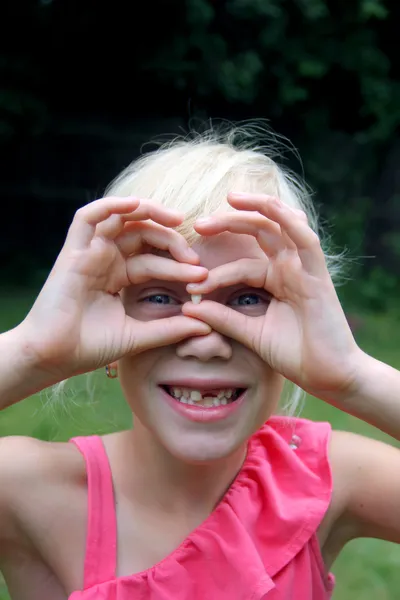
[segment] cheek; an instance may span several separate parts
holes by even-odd
[[[260,410],[263,414],[267,414],[267,418],[277,411],[282,394],[285,380],[280,374],[274,371],[267,365],[263,362],[263,369],[260,373],[259,379],[258,392],[259,396],[258,403]]]
[[[145,395],[146,391],[151,387],[152,376],[152,372],[159,358],[157,350],[150,350],[133,357],[128,356],[120,360],[118,366],[120,382],[127,400],[129,404],[140,402],[140,398]]]

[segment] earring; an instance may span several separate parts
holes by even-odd
[[[106,376],[111,379],[118,378],[118,372],[117,368],[113,368],[109,365],[107,364],[105,367]]]

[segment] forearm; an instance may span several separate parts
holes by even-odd
[[[24,341],[23,329],[20,326],[16,328],[0,335],[0,410],[25,398],[57,382],[53,375],[48,374],[42,369]]]
[[[357,380],[353,391],[343,399],[333,403],[339,408],[376,427],[400,441],[400,372],[386,364],[379,361],[366,354],[362,353],[360,357]]]

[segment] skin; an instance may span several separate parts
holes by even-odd
[[[117,363],[123,391],[136,417],[134,430],[103,437],[112,468],[117,504],[118,538],[118,576],[149,568],[170,553],[215,507],[242,466],[247,440],[276,409],[284,376],[322,399],[355,414],[364,411],[364,419],[378,424],[390,421],[392,430],[400,439],[399,373],[365,355],[356,345],[330,279],[317,236],[309,229],[304,215],[267,196],[241,194],[228,197],[236,213],[219,214],[194,226],[208,240],[191,249],[173,228],[185,218],[145,200],[104,198],[78,211],[62,251],[47,282],[27,318],[18,328],[0,336],[0,348],[6,358],[0,367],[0,396],[3,407],[74,374]],[[82,586],[85,543],[87,489],[83,459],[73,446],[12,437],[0,441],[0,565],[14,599],[33,600],[49,597],[59,600]],[[400,543],[399,481],[400,453],[396,448],[343,432],[334,432],[329,452],[335,486],[331,504],[317,533],[327,569],[348,540],[368,535]],[[192,377],[224,377],[245,382],[249,394],[238,415],[226,422],[195,425],[177,417],[163,402],[157,385],[165,378],[189,370]],[[199,306],[189,302],[191,292],[205,295]],[[161,303],[148,301],[161,293],[173,300]]]

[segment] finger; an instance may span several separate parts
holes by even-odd
[[[181,341],[190,337],[194,337],[206,335],[211,332],[211,327],[206,323],[200,320],[181,315],[172,317],[150,321],[145,323],[134,321],[134,334],[132,337],[135,341],[134,346],[129,352],[136,353],[163,346],[178,343]]]
[[[133,211],[138,207],[140,202],[138,198],[128,197],[121,198],[117,197],[107,197],[95,201],[88,204],[79,209],[75,214],[73,221],[69,229],[66,240],[65,245],[79,249],[85,248],[89,245],[95,234],[96,226],[114,214],[120,214],[129,213]]]
[[[279,225],[261,215],[253,214],[243,211],[216,214],[206,218],[198,219],[194,225],[195,230],[202,236],[207,236],[216,235],[225,232],[229,232],[237,234],[245,234],[254,236],[264,252],[270,255],[276,253],[285,248]]]
[[[168,227],[175,227],[182,223],[184,219],[184,214],[177,210],[165,207],[161,204],[150,200],[140,200],[140,204],[136,210],[128,215],[126,215],[126,220],[138,221],[150,219],[155,222]]]
[[[263,195],[244,195],[230,194],[228,198],[229,203],[234,207],[244,210],[256,211],[279,224],[282,230],[295,245],[299,256],[303,266],[310,274],[320,276],[327,273],[325,258],[318,235],[309,226],[308,221],[304,212],[296,209],[293,209],[279,201],[278,199]]]
[[[265,204],[272,205],[277,202],[280,203],[280,200],[274,196],[258,194],[240,194],[230,193],[228,196],[228,201],[230,205],[238,210],[251,211],[256,211],[269,219],[269,213],[265,211]],[[287,249],[295,249],[296,247],[294,243],[287,234],[287,233],[280,228],[281,234]],[[307,218],[304,212],[296,209],[293,209],[297,212],[301,212],[307,222]]]
[[[197,283],[188,283],[187,290],[189,294],[208,294],[216,289],[230,286],[241,283],[257,288],[264,288],[266,283],[269,260],[267,259],[241,259],[216,267],[210,270],[206,279]]]
[[[153,248],[161,250],[170,253],[172,257],[179,261],[197,264],[200,261],[198,255],[190,247],[184,237],[176,231],[151,222],[141,222],[137,223],[127,223],[124,228],[123,232],[115,239],[115,243],[123,254],[127,256],[137,253],[147,244]]]
[[[126,260],[126,268],[129,281],[133,284],[137,284],[154,279],[166,281],[176,281],[185,282],[200,281],[206,277],[208,273],[207,269],[203,267],[175,261],[171,259],[157,256],[152,254],[143,254],[131,257]]]
[[[199,304],[194,304],[190,302],[184,304],[182,308],[182,313],[186,316],[195,318],[206,323],[214,330],[241,343],[257,353],[256,339],[255,332],[261,332],[262,324],[266,317],[249,317],[238,312],[227,306],[217,302],[204,300]]]
[[[119,215],[113,214],[104,221],[98,224],[96,228],[96,236],[102,237],[113,240],[123,231],[127,219],[125,214]]]
[[[129,213],[120,215],[113,214],[107,219],[99,224],[96,229],[96,234],[111,239],[115,239],[122,231],[126,223],[130,221],[144,221],[149,219],[168,227],[174,227],[182,223],[184,219],[184,215],[179,212],[148,200],[140,200],[138,207]]]

